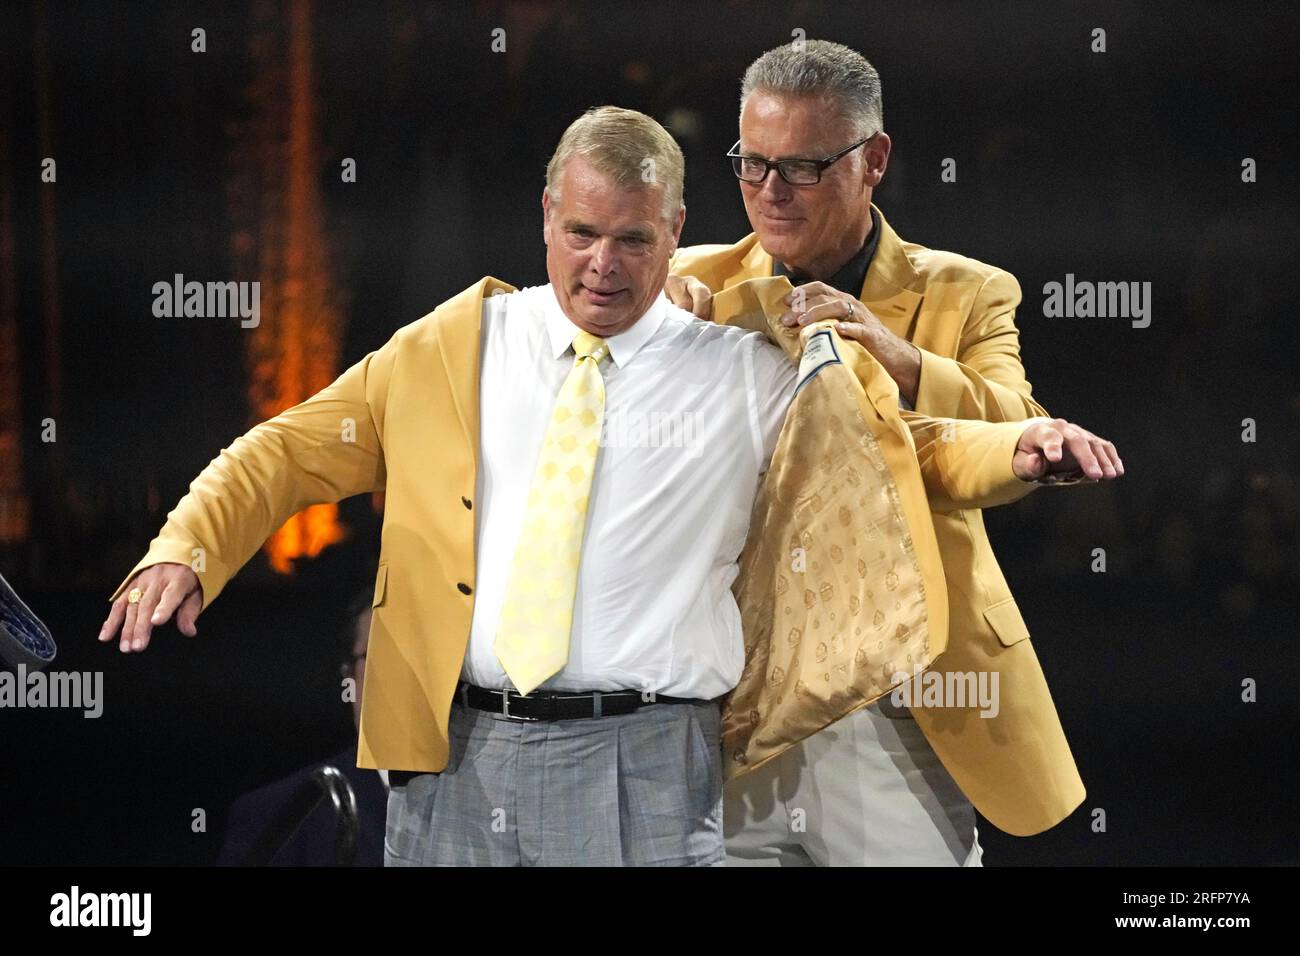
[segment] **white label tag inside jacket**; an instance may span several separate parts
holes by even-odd
[[[796,396],[801,389],[825,367],[832,364],[843,364],[834,344],[833,337],[829,329],[821,329],[810,336],[805,345],[798,372],[798,384],[795,391]]]

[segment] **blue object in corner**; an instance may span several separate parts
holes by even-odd
[[[55,643],[47,627],[18,596],[5,579],[0,574],[0,661],[14,668],[23,663],[30,669],[41,669],[48,665],[58,652]]]

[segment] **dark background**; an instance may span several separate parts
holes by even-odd
[[[485,273],[521,286],[546,282],[539,207],[545,161],[564,127],[587,107],[608,102],[649,112],[677,133],[687,158],[685,243],[734,241],[750,230],[723,152],[735,141],[739,75],[753,58],[802,30],[858,48],[880,71],[893,158],[876,200],[903,239],[964,253],[1015,273],[1026,296],[1017,318],[1027,374],[1046,408],[1117,442],[1128,473],[1115,485],[1048,491],[986,516],[1003,567],[1023,610],[1088,791],[1082,808],[1048,833],[1020,840],[981,824],[986,864],[1300,863],[1296,607],[1300,584],[1300,387],[1295,326],[1297,11],[1293,4],[735,3],[319,3],[309,6],[320,198],[331,296],[343,315],[337,372]],[[293,3],[5,4],[0,9],[0,279],[10,336],[0,363],[18,407],[0,426],[21,451],[21,493],[31,505],[28,532],[0,543],[0,570],[50,626],[61,648],[55,669],[105,671],[105,714],[0,709],[0,863],[208,863],[233,796],[347,745],[351,716],[337,698],[341,608],[372,581],[380,518],[368,499],[340,506],[349,540],[279,576],[257,554],[201,619],[194,641],[164,627],[145,655],[124,655],[94,640],[111,594],[201,468],[251,424],[246,336],[234,319],[155,319],[154,281],[259,279],[231,243],[249,208],[284,185],[276,116]],[[1044,282],[1084,279],[1153,283],[1153,323],[1042,317]],[[58,184],[39,182],[42,156],[58,158]],[[358,182],[340,182],[341,158],[357,159]],[[193,27],[207,29],[207,53],[189,51]],[[957,159],[958,182],[940,182],[943,158]],[[208,832],[191,833],[191,810],[207,810]],[[57,418],[58,442],[39,440],[45,417]],[[1090,51],[1092,28],[1106,29],[1107,53]],[[1258,681],[1258,703],[1240,701],[1244,678]],[[1258,182],[1242,183],[1242,158],[1257,160]],[[1106,549],[1107,572],[1090,571],[1093,548]],[[506,29],[507,53],[490,50],[495,27]],[[1257,422],[1258,441],[1242,442],[1242,419]],[[1106,833],[1090,829],[1093,808],[1106,810]],[[255,251],[275,241],[255,227]]]

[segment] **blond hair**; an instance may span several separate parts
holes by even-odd
[[[642,113],[612,106],[590,108],[565,130],[547,166],[546,187],[553,200],[559,199],[559,183],[565,164],[575,155],[582,156],[598,171],[612,178],[623,189],[643,189],[657,185],[663,188],[663,217],[671,222],[682,208],[684,189],[684,160],[680,147],[664,127],[652,118]]]

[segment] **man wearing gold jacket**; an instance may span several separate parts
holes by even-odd
[[[1021,293],[1012,275],[975,260],[901,241],[871,200],[888,164],[891,142],[883,130],[879,75],[861,55],[837,43],[807,40],[773,49],[752,63],[742,81],[739,141],[729,154],[754,232],[734,245],[685,247],[673,258],[668,293],[676,302],[708,316],[711,295],[761,276],[786,275],[796,287],[782,320],[796,327],[827,320],[875,359],[897,386],[901,402],[920,415],[1004,423],[1046,417],[1024,375],[1013,316]],[[979,865],[981,854],[972,805],[1002,831],[1031,835],[1059,823],[1081,803],[1085,792],[1023,620],[994,556],[978,508],[932,500],[934,529],[946,578],[949,618],[947,641],[927,677],[942,676],[945,688],[990,686],[997,692],[994,707],[922,694],[894,695],[861,709],[728,786],[725,812],[729,863],[760,865]],[[1088,433],[1087,438],[1107,478],[1123,472],[1113,445]]]

